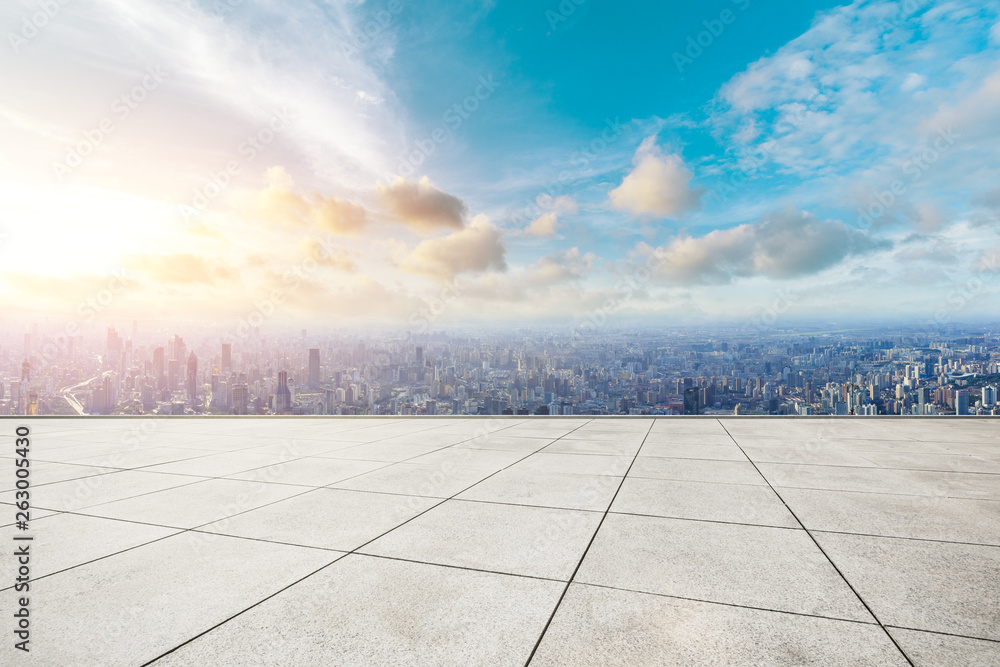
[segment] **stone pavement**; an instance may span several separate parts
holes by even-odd
[[[67,666],[284,665],[841,665],[996,666],[1000,658],[1000,422],[970,418],[304,418],[147,418],[0,418],[0,526],[2,664]],[[15,429],[23,423],[31,426],[31,513],[29,531],[15,529]],[[30,597],[30,654],[15,650],[13,611],[22,596]],[[30,593],[15,593],[15,547],[30,543]]]

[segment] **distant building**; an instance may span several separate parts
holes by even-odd
[[[221,364],[222,370],[232,370],[232,343],[222,343]]]
[[[684,415],[698,415],[700,411],[700,390],[696,387],[688,387],[683,391],[684,401]]]
[[[274,410],[276,414],[281,414],[291,410],[291,393],[288,386],[287,371],[280,371],[278,374],[278,383],[275,392]]]
[[[309,350],[308,369],[308,386],[312,389],[317,389],[320,385],[320,351],[317,347]]]
[[[187,361],[187,372],[186,383],[188,399],[189,403],[193,405],[197,403],[197,384],[198,362],[196,355],[191,351]]]
[[[955,395],[955,405],[956,415],[961,416],[969,415],[969,394],[967,390],[958,390]]]

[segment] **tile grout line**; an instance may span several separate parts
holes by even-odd
[[[656,418],[652,418],[648,429],[631,462],[621,479],[617,488],[592,535],[563,590],[530,653],[523,667],[528,667],[536,654],[555,616],[586,557],[611,509],[621,489],[641,451],[644,444],[656,422]]]
[[[258,606],[347,557],[353,555],[369,557],[367,554],[359,554],[359,550],[399,528],[413,521],[478,484],[534,454],[533,452],[521,459],[487,476],[450,497],[442,500],[406,520],[349,551],[323,566],[260,600],[226,619],[199,633],[149,661],[144,663],[139,667],[147,667],[186,645],[211,632],[232,620]],[[518,422],[510,426],[486,433],[485,437],[514,427],[523,422]],[[440,448],[438,451],[474,440],[482,436],[474,436],[467,440]],[[576,430],[590,421],[589,420],[572,431]]]
[[[783,504],[813,542],[817,548],[872,617],[911,667],[916,667],[913,662],[872,609],[822,547],[814,535],[805,526],[801,520],[780,494],[758,468],[756,462],[751,461],[755,468],[768,485],[771,490]],[[717,419],[718,422],[727,433],[730,433],[721,419]],[[733,441],[742,451],[742,447],[736,439],[730,434]]]

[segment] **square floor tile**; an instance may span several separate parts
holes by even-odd
[[[202,553],[192,550],[183,535],[177,535],[32,582],[31,613],[36,618],[31,639],[31,664],[83,667],[133,667],[147,662],[242,611],[338,557],[337,553],[222,537]],[[4,664],[16,664],[12,642],[4,642],[0,654]],[[13,609],[12,589],[0,593],[3,609]]]
[[[995,603],[1000,597],[1000,548],[905,539],[820,533],[813,533],[821,546],[885,625],[955,634],[1000,641],[1000,607]]]
[[[677,599],[654,595],[573,584],[556,613],[532,661],[531,666],[555,666],[602,667],[609,665],[660,667],[666,665],[738,665],[777,667],[798,667],[805,664],[826,667],[905,667],[909,665],[882,629],[875,625],[818,618]]]
[[[187,645],[157,663],[158,667],[209,665],[217,667],[298,665],[309,666],[342,665],[381,665],[455,667],[474,665],[522,667],[563,591],[563,583],[355,555],[349,555],[288,590]]]
[[[411,560],[530,576],[568,580],[579,562],[601,519],[600,513],[452,500],[444,503],[363,548],[361,552]]]
[[[625,480],[611,509],[612,512],[761,525],[785,527],[799,527],[798,523],[774,491],[765,486],[650,479],[629,476]]]
[[[383,494],[325,488],[320,488],[295,497],[202,526],[200,532],[215,533],[322,548],[350,551],[398,526],[431,507],[439,501],[420,497]]]
[[[765,527],[610,514],[603,523],[575,578],[578,582],[686,598],[841,619],[871,622],[875,621],[805,531]]]
[[[460,494],[459,498],[472,500],[597,511],[606,511],[620,484],[620,478],[606,475],[575,475],[521,471],[511,468],[498,473]]]

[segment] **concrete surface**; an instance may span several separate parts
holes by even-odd
[[[1000,662],[1000,422],[980,419],[592,418],[0,418],[0,559],[6,574],[0,582],[0,664],[57,666],[226,665],[787,665],[986,666]],[[13,536],[31,536],[31,652],[14,651],[15,568]],[[15,530],[13,431],[20,423],[31,426],[32,514],[28,532]]]

